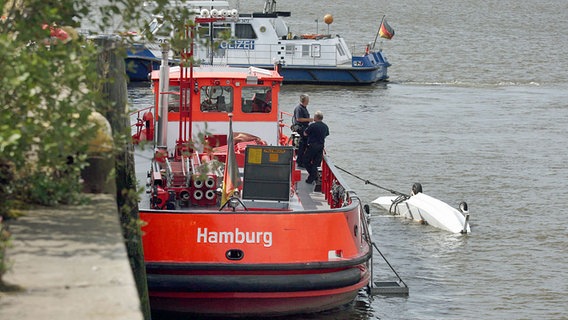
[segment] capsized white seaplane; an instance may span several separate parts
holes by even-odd
[[[391,191],[396,196],[382,196],[375,199],[372,203],[379,205],[390,213],[427,224],[454,233],[460,233],[465,234],[471,232],[469,224],[469,212],[467,202],[461,202],[458,209],[452,207],[446,203],[423,193],[421,183],[415,183],[412,187],[411,195],[407,195],[397,192]]]

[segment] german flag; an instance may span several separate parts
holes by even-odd
[[[381,38],[392,39],[392,38],[395,34],[395,32],[393,28],[387,23],[386,19],[383,19],[379,30],[379,34]]]
[[[235,151],[234,140],[232,126],[232,113],[229,113],[229,132],[227,136],[227,154],[225,164],[224,174],[223,181],[221,202],[221,206],[224,206],[227,201],[231,198],[238,187],[240,182],[239,178],[239,174]]]

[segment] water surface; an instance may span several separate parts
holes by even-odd
[[[311,94],[310,111],[322,110],[331,132],[326,149],[337,165],[380,186],[407,193],[414,182],[421,182],[424,192],[454,206],[465,199],[470,207],[472,232],[469,236],[453,235],[441,230],[392,217],[377,207],[372,207],[374,240],[411,289],[409,297],[360,296],[354,305],[330,312],[302,317],[310,319],[565,319],[568,305],[567,236],[568,217],[566,192],[568,177],[567,155],[568,125],[568,59],[565,52],[568,47],[568,2],[561,0],[530,1],[526,0],[434,1],[362,1],[350,2],[325,0],[314,2],[291,0],[278,2],[279,10],[292,11],[292,31],[297,33],[328,32],[322,17],[329,12],[335,17],[329,33],[343,35],[351,46],[372,42],[383,14],[396,33],[392,40],[380,40],[377,45],[382,47],[393,65],[389,70],[390,82],[366,87],[325,87],[284,85],[280,105],[290,113],[303,92]],[[367,202],[388,193],[347,175],[352,188]],[[393,277],[386,264],[375,258],[376,277],[381,279]],[[263,1],[239,1],[242,13],[262,8]],[[132,101],[145,103],[147,90],[131,89]]]

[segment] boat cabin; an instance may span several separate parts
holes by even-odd
[[[160,114],[158,108],[160,95],[168,99],[168,148],[172,148],[179,139],[190,141],[196,134],[203,133],[207,136],[214,136],[219,140],[212,145],[225,144],[228,131],[229,112],[232,116],[233,128],[234,132],[246,132],[248,136],[236,136],[237,142],[255,137],[263,141],[267,145],[277,145],[280,140],[278,99],[282,78],[276,71],[260,69],[255,67],[243,68],[234,68],[207,66],[193,68],[192,79],[182,80],[180,67],[173,67],[170,73],[169,88],[166,93],[159,94],[159,71],[154,71],[152,75],[153,89],[155,93],[155,114]],[[182,137],[178,136],[180,131],[184,133]],[[184,72],[189,73],[187,67]]]
[[[382,51],[374,49],[369,42],[350,48],[342,36],[330,34],[329,30],[325,33],[304,33],[289,26],[285,18],[290,16],[290,12],[275,11],[276,1],[267,0],[263,12],[242,13],[235,9],[230,9],[227,1],[190,1],[186,3],[176,3],[176,6],[184,6],[194,13],[194,43],[192,55],[198,65],[226,65],[236,67],[253,66],[273,70],[276,64],[286,83],[341,84],[369,84],[388,79],[387,69],[390,65]],[[134,64],[129,73],[129,78],[147,80],[148,70],[155,68],[161,54],[161,44],[169,39],[173,31],[172,27],[161,16],[154,16],[147,30],[153,34],[153,40],[145,41],[143,36],[129,53],[128,61]],[[179,64],[180,56],[170,49],[169,56],[170,61]]]
[[[149,206],[158,209],[173,209],[191,206],[209,207],[218,205],[218,190],[222,184],[223,172],[226,168],[229,148],[233,147],[240,183],[238,188],[243,200],[283,202],[278,206],[288,206],[292,184],[301,178],[301,173],[293,167],[294,151],[288,136],[283,133],[282,115],[278,109],[278,96],[282,79],[277,71],[261,69],[253,67],[241,68],[206,66],[191,69],[176,67],[170,69],[167,89],[160,81],[160,71],[152,72],[152,80],[155,97],[155,109],[139,117],[143,123],[142,127],[154,120],[150,113],[158,115],[156,132],[158,144],[149,178],[153,196]],[[163,141],[160,136],[168,138]]]
[[[217,19],[210,13],[214,11],[201,10],[201,17],[196,18],[198,39],[209,44],[198,46],[196,56],[202,64],[226,64],[234,66],[246,66],[250,65],[270,67],[277,63],[285,65],[335,66],[343,64],[351,65],[352,55],[343,38],[326,34],[293,34],[283,17],[290,17],[290,12],[278,12],[243,14],[233,11],[227,11],[221,10],[216,12]]]

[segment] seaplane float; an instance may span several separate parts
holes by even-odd
[[[457,209],[440,200],[423,193],[421,183],[414,183],[412,187],[410,195],[403,194],[398,192],[393,196],[381,196],[371,202],[383,208],[392,214],[433,226],[454,233],[459,233],[466,234],[471,232],[469,222],[469,212],[467,202],[461,202]]]
[[[371,202],[386,210],[391,214],[414,220],[428,225],[455,233],[467,234],[471,232],[469,222],[469,212],[468,205],[464,200],[459,204],[458,209],[454,208],[442,201],[423,193],[421,183],[414,183],[409,194],[405,194],[379,185],[354,174],[347,170],[337,166],[336,168],[368,184],[390,192],[393,196],[380,196]]]

